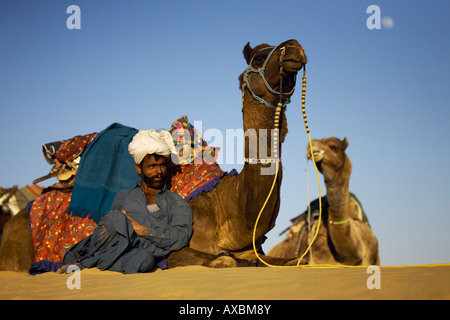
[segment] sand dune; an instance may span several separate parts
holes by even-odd
[[[35,276],[22,273],[8,272],[0,272],[0,299],[126,299],[219,300],[264,299],[283,300],[306,299],[450,299],[450,265],[380,267],[379,282],[381,289],[369,289],[367,285],[368,279],[375,274],[367,273],[367,268],[292,268],[287,269],[271,268],[253,268],[213,269],[199,266],[181,267],[168,270],[158,270],[152,273],[127,275],[95,269],[84,270],[77,274],[77,279],[65,274],[47,273]],[[67,281],[73,284],[80,283],[80,289],[68,289]]]

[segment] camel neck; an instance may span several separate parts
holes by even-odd
[[[244,92],[243,115],[243,120],[244,132],[246,136],[245,143],[245,157],[262,159],[272,157],[272,146],[275,141],[273,133],[274,131],[275,109],[260,103],[254,100],[246,88]],[[280,126],[278,137],[279,146],[278,149],[278,157],[281,157],[281,144],[284,140],[287,130],[287,122],[285,118],[284,109],[281,113]]]
[[[243,115],[243,122],[245,134],[245,148],[244,157],[262,159],[272,157],[272,143],[271,130],[274,129],[274,123],[275,109],[264,105],[254,100],[246,89],[244,92]],[[275,163],[267,164],[255,164],[246,163],[239,176],[242,182],[239,194],[240,198],[245,199],[243,205],[246,209],[246,220],[249,221],[249,230],[252,230],[257,217],[265,202],[268,193],[274,181],[274,177],[277,167]],[[278,165],[277,181],[270,198],[265,206],[259,221],[256,236],[257,239],[273,228],[280,204],[280,188],[282,177],[282,166]],[[287,122],[284,118],[284,110],[280,124],[278,155],[281,158],[281,144],[285,138]]]
[[[344,210],[347,202],[347,198],[349,194],[349,191],[348,184],[340,185],[331,185],[330,187],[329,183],[326,183],[327,193],[327,198],[329,209],[330,209],[334,212],[338,213],[343,210]]]
[[[350,204],[349,186],[349,182],[351,171],[351,165],[348,157],[344,166],[344,169],[337,173],[333,179],[325,179],[325,181],[327,192],[327,197],[329,214],[332,216],[332,220],[342,220],[346,219],[349,215],[351,207]]]

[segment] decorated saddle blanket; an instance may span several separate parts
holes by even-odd
[[[96,222],[87,217],[82,218],[77,216],[67,214],[67,209],[70,203],[72,193],[70,189],[54,189],[41,195],[34,200],[30,210],[30,225],[35,253],[34,263],[31,270],[42,269],[42,264],[49,267],[54,262],[57,266],[63,259],[66,249],[90,235],[97,226]],[[55,270],[44,270],[47,271],[57,271]]]
[[[288,231],[289,231],[286,237],[288,239],[292,238],[295,234],[299,233],[304,236],[312,229],[314,224],[318,223],[319,213],[320,215],[319,206],[319,199],[316,199],[311,202],[309,206],[309,210],[307,210],[300,215],[292,219],[291,218],[292,225],[287,229],[283,231],[280,235]],[[351,203],[355,206],[357,215],[355,219],[367,224],[370,228],[370,224],[367,215],[363,209],[361,204],[357,197],[352,193],[350,193],[350,199]],[[322,221],[326,224],[328,221],[328,204],[327,197],[323,196],[321,199],[322,205]]]
[[[95,132],[90,134],[84,135],[79,135],[74,137],[70,139],[48,143],[43,145],[42,148],[43,155],[46,161],[50,164],[54,164],[59,161],[62,162],[68,162],[72,161],[82,154],[84,150],[89,144],[98,134]]]
[[[178,153],[180,165],[168,170],[168,188],[172,191],[177,193],[187,201],[193,199],[203,192],[210,192],[220,181],[220,179],[226,175],[234,175],[238,173],[234,170],[229,173],[223,171],[215,161],[216,161],[220,148],[208,146],[201,134],[188,120],[187,116],[183,116],[173,122],[170,131],[173,138],[174,145]]]
[[[237,173],[235,169],[228,173],[224,171],[216,164],[208,164],[203,162],[200,164],[193,164],[177,167],[169,172],[168,188],[172,191],[177,193],[187,201],[193,199],[203,192],[209,192],[213,190],[224,176],[229,175],[236,175]]]

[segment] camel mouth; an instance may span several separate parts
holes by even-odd
[[[302,69],[303,65],[303,64],[300,60],[292,59],[286,59],[285,61],[284,59],[283,67],[285,71],[295,73]]]
[[[311,161],[314,156],[314,161],[316,162],[320,162],[324,159],[325,155],[325,151],[320,149],[316,148],[313,147],[312,152],[312,154],[309,147],[306,154],[307,159],[311,159]]]

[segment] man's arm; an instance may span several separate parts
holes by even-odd
[[[145,238],[151,241],[157,247],[164,250],[175,251],[180,249],[188,245],[193,229],[192,210],[187,202],[177,194],[172,194],[168,201],[170,221],[168,225],[153,225],[148,228],[148,232]]]
[[[144,237],[147,235],[148,231],[148,227],[139,223],[133,218],[127,214],[127,213],[122,207],[123,200],[128,196],[129,197],[130,196],[129,192],[125,191],[120,191],[116,196],[111,207],[110,211],[111,211],[115,210],[120,211],[129,219],[132,224],[133,228],[137,235]]]
[[[134,219],[127,214],[125,210],[120,211],[125,214],[125,216],[129,219],[132,224],[134,230],[138,236],[145,237],[148,233],[148,227],[145,226],[139,223]]]

